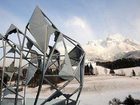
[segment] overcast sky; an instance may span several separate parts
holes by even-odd
[[[1,0],[0,5],[0,33],[5,34],[5,33],[8,28],[12,23],[16,25],[18,27],[24,32],[24,28],[29,20],[35,7],[38,5],[42,10],[52,21],[62,33],[66,34],[76,40],[83,44],[93,40],[100,39],[104,39],[109,35],[110,35],[118,33],[135,40],[140,41],[140,0]]]

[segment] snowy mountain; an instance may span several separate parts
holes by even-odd
[[[95,60],[98,61],[96,60],[100,61],[98,60],[110,61],[122,58],[123,57],[126,55],[127,57],[126,53],[138,50],[140,51],[140,44],[137,43],[131,39],[127,38],[126,38],[123,36],[119,34],[114,34],[116,35],[111,35],[106,38],[105,40],[101,40],[91,41],[89,42],[85,45],[83,47],[85,50],[87,59],[91,60]]]
[[[140,59],[140,50],[135,50],[137,51],[131,51],[127,53],[122,57],[124,58],[131,58]]]

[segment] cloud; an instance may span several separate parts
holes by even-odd
[[[24,33],[24,29],[26,22],[25,24],[23,20],[22,22],[22,17],[20,20],[20,18],[9,11],[5,10],[1,8],[0,9],[0,33],[3,35],[5,35],[6,31],[7,31],[11,24],[13,24],[23,31]],[[0,48],[0,57],[2,57],[3,56],[1,52],[2,51]],[[10,62],[7,58],[7,64],[10,64]],[[0,61],[0,65],[2,65],[2,61]],[[12,38],[15,39],[16,41],[16,38]],[[1,47],[1,42],[0,45]]]
[[[84,19],[80,17],[76,16],[72,16],[71,18],[57,18],[60,20],[55,22],[59,24],[58,25],[62,32],[72,38],[79,42],[79,43],[84,44],[88,42],[89,41],[93,40],[95,36],[95,34],[89,23]],[[0,33],[5,34],[11,23],[12,24],[13,24],[20,28],[24,33],[25,24],[26,26],[27,22],[24,22],[23,18],[19,16],[18,17],[16,13],[13,13],[7,10],[0,8],[0,17],[3,17],[1,18],[0,27]]]
[[[89,41],[94,39],[94,34],[93,30],[90,25],[87,21],[79,17],[75,17],[77,16],[73,17],[69,19],[68,18],[64,24],[64,29],[63,29],[68,35],[69,36],[74,39],[78,41],[78,42],[84,44],[82,43],[87,43]]]
[[[26,22],[23,22],[22,18],[20,19],[21,18],[17,16],[9,11],[5,10],[1,8],[0,9],[0,18],[1,16],[0,23],[0,33],[5,34],[10,25],[13,24],[18,27],[23,31],[25,26]]]

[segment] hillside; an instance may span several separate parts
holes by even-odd
[[[119,34],[114,34],[116,35],[111,35],[106,38],[107,39],[101,40],[97,40],[89,42],[85,45],[83,46],[85,50],[87,59],[95,61],[111,61],[119,59],[124,57],[125,56],[129,56],[124,54],[127,54],[125,53],[136,51],[140,51],[140,44],[133,40],[128,38],[126,38],[123,36]],[[140,56],[140,52],[139,54],[136,55]]]

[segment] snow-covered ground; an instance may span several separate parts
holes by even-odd
[[[84,86],[80,97],[80,101],[79,105],[108,105],[108,102],[114,98],[118,98],[122,100],[123,101],[127,95],[128,96],[129,94],[133,95],[131,96],[137,99],[140,99],[140,77],[139,73],[140,67],[138,67],[123,69],[116,70],[114,71],[118,74],[124,72],[126,76],[114,76],[108,75],[109,70],[107,70],[107,75],[105,75],[105,69],[99,66],[96,66],[97,72],[98,72],[98,76],[85,76],[84,79]],[[41,93],[40,99],[46,97],[54,91],[49,89],[49,86],[45,85],[44,87],[43,85],[43,90]],[[37,88],[33,89],[32,88],[28,88],[27,97],[32,98],[36,95]],[[66,89],[68,91],[70,91],[74,89],[77,84],[76,82],[72,82]],[[131,75],[132,70],[134,70],[137,76],[133,77]],[[95,65],[94,66],[95,68]]]
[[[140,99],[140,77],[138,76],[134,77],[122,76],[117,76],[105,75],[101,75],[99,76],[85,76],[84,79],[84,85],[83,90],[80,97],[80,101],[79,105],[108,105],[108,102],[114,98],[118,98],[122,100],[123,101],[127,95],[128,96],[129,94],[133,95],[131,96],[137,99]],[[41,94],[40,98],[43,98],[49,95],[52,91],[49,90],[49,86],[45,85],[44,87],[43,85],[43,90],[44,90]],[[37,88],[34,89],[30,88],[29,87],[27,97],[33,98],[35,95]],[[67,90],[71,90],[75,88],[76,83],[74,82],[73,81],[71,85],[67,87]]]
[[[104,68],[98,67],[97,68],[99,75],[95,76],[85,76],[84,79],[84,86],[81,95],[79,99],[80,101],[79,105],[108,105],[108,102],[114,98],[119,98],[122,102],[125,98],[125,97],[129,95],[129,94],[133,95],[131,96],[137,99],[140,99],[140,75],[138,75],[139,73],[140,67],[131,68],[125,69],[120,69],[122,70],[129,75],[123,76],[117,76],[105,75],[104,70],[105,72]],[[50,90],[50,86],[46,85],[43,85],[42,88],[42,90],[39,98],[44,99],[42,98],[47,98],[48,96],[54,92],[54,90]],[[34,88],[27,88],[26,98],[35,98],[38,87]],[[77,82],[73,81],[65,90],[69,91],[73,90],[77,86]],[[132,69],[134,69],[137,75],[137,76],[134,77],[130,76]],[[116,73],[120,71],[121,70],[117,70]]]
[[[82,93],[80,97],[80,105],[108,105],[108,102],[114,98],[118,98],[122,100],[123,101],[127,95],[128,96],[130,94],[135,98],[140,99],[140,77],[132,77],[108,76],[85,76],[84,88],[83,89]]]
[[[133,95],[131,96],[137,99],[140,99],[140,67],[138,67],[128,68],[115,70],[116,75],[117,74],[121,74],[123,73],[126,75],[124,76],[113,76],[109,75],[109,71],[111,70],[107,69],[103,68],[104,67],[97,66],[94,64],[92,64],[94,68],[94,71],[95,69],[97,73],[98,71],[98,76],[85,76],[84,81],[84,86],[80,99],[80,105],[108,105],[108,102],[114,98],[118,98],[121,99],[122,102],[125,98],[127,96],[130,94]],[[134,70],[137,76],[133,77],[132,76],[132,70]]]

